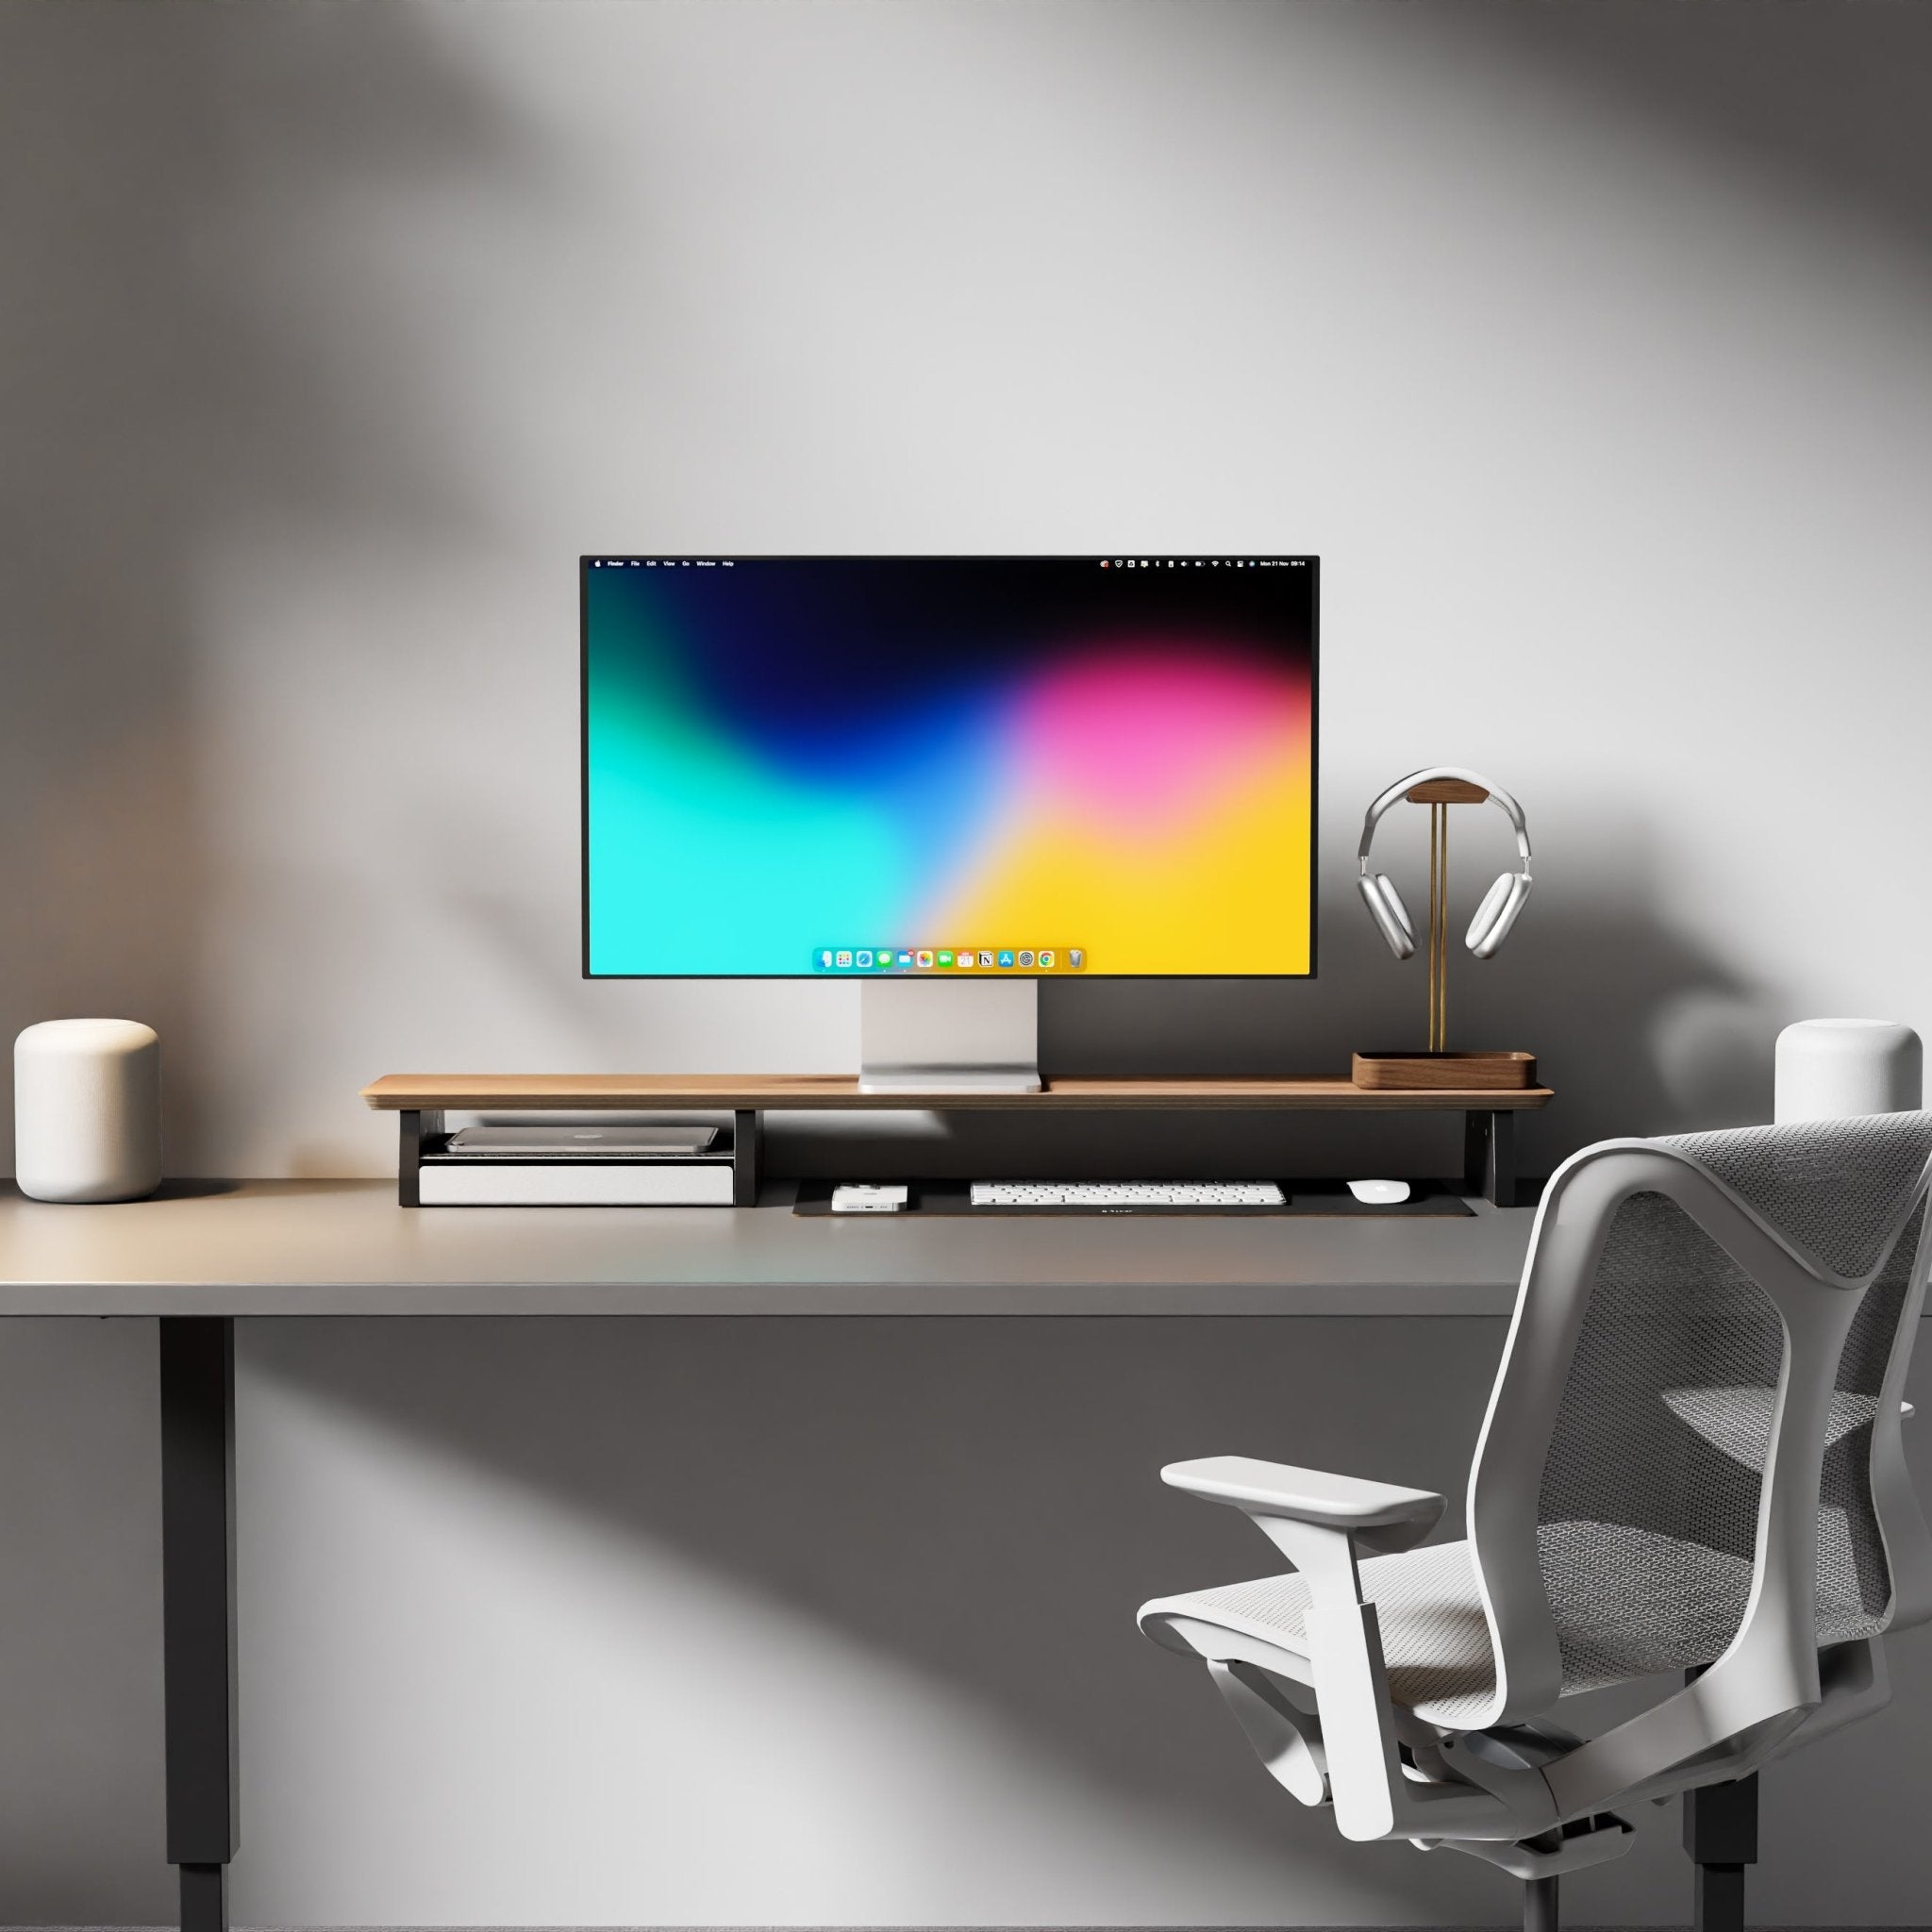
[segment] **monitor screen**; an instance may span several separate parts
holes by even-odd
[[[1307,557],[845,558],[601,556],[582,559],[584,970],[591,976],[1305,975],[1312,973],[1317,560]]]

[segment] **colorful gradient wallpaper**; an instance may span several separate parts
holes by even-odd
[[[929,973],[1067,975],[1300,975],[1312,971],[1313,726],[1317,571],[1314,558],[603,558],[583,559],[586,972],[592,975],[834,975]]]

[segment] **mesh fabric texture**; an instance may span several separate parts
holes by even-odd
[[[1740,1419],[1725,1435],[1743,1436],[1754,1411],[1768,1419],[1783,1364],[1784,1330],[1775,1309],[1747,1274],[1672,1200],[1651,1192],[1626,1201],[1611,1224],[1574,1354],[1542,1472],[1539,1507],[1539,1559],[1557,1628],[1566,1690],[1714,1658],[1738,1625],[1724,1626],[1719,1606],[1748,1597],[1763,1455],[1743,1461],[1710,1440],[1709,1421],[1721,1409]],[[1722,1577],[1732,1565],[1743,1575],[1742,1594],[1725,1588]],[[1681,1411],[1692,1405],[1706,1427],[1685,1423]]]
[[[1873,1423],[1878,1411],[1878,1398],[1894,1351],[1910,1341],[1899,1332],[1927,1208],[1915,1215],[1865,1295],[1846,1340],[1835,1381],[1834,1424],[1822,1470],[1818,1563],[1821,1615],[1825,1599],[1857,1597],[1879,1628],[1889,1620],[1892,1594],[1890,1574],[1872,1491]],[[1856,1406],[1867,1411],[1861,1424],[1840,1434],[1836,1429],[1837,1418]]]
[[[1474,1716],[1487,1707],[1496,1684],[1491,1643],[1468,1542],[1457,1541],[1364,1560],[1359,1567],[1363,1596],[1375,1604],[1391,1694],[1399,1704],[1440,1706],[1453,1715]],[[1293,1572],[1164,1600],[1162,1607],[1218,1624],[1243,1627],[1296,1655],[1307,1656],[1306,1616],[1311,1594],[1302,1574]]]
[[[1932,1114],[1915,1112],[1803,1122],[1661,1139],[1657,1143],[1689,1156],[1727,1186],[1796,1246],[1845,1279],[1865,1276],[1889,1250],[1932,1150]]]

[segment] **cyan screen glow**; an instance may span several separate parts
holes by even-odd
[[[1316,562],[1310,558],[591,558],[583,562],[586,971],[592,975],[862,975],[883,972],[1151,975],[1307,974],[1311,969]]]

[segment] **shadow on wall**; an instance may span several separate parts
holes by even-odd
[[[1488,65],[1499,52],[1546,75],[1565,98],[1598,98],[1620,116],[1693,143],[1787,194],[1795,191],[1824,199],[1919,254],[1932,253],[1932,206],[1922,186],[1932,175],[1932,125],[1924,114],[1924,75],[1932,67],[1932,9],[1903,0],[1843,7],[1764,8],[1754,0],[1707,0],[1689,8],[1671,0],[1628,0],[1610,8],[1582,0],[1525,8],[1511,0],[1465,0],[1429,24],[1465,57]]]
[[[359,301],[379,309],[381,266],[342,259],[334,197],[391,193],[447,176],[490,192],[512,154],[509,132],[411,8],[248,8],[69,0],[59,6],[0,6],[0,243],[7,286],[0,325],[0,1049],[30,1021],[88,1011],[133,1014],[157,1025],[176,1066],[210,1061],[218,1020],[196,1002],[217,879],[208,752],[216,729],[199,667],[207,562],[285,523],[329,534],[401,517],[432,525],[469,514],[448,477],[425,464],[421,396],[383,385],[379,359],[365,358],[354,382],[330,331]],[[152,1340],[141,1324],[50,1324],[4,1336],[5,1376],[28,1393],[8,1409],[13,1452],[32,1492],[4,1499],[11,1546],[42,1553],[20,1568],[5,1618],[15,1730],[8,1760],[3,1854],[8,1915],[22,1923],[149,1922],[173,1907],[160,1838],[156,1502],[150,1490]],[[197,1140],[192,1085],[176,1079],[168,1093],[170,1137]],[[31,1390],[54,1390],[69,1445],[32,1419]],[[0,1172],[11,1171],[11,1106],[0,1107]],[[314,298],[323,280],[346,269],[350,286],[332,286],[326,321]]]
[[[393,196],[444,176],[488,192],[510,156],[510,134],[413,8],[246,9],[83,1],[0,11],[0,247],[11,293],[0,309],[0,658],[7,678],[0,734],[0,1037],[38,1019],[86,1011],[126,1013],[157,1024],[178,1065],[211,1059],[215,1017],[198,1009],[194,982],[215,890],[208,751],[216,726],[196,676],[207,563],[288,524],[323,535],[405,520],[419,529],[470,514],[442,464],[408,358],[346,358],[335,335],[382,326],[383,261],[357,258],[336,217],[340,196]],[[170,1088],[170,1132],[186,1145],[197,1139],[191,1087]],[[10,1109],[0,1128],[0,1169],[10,1168]]]
[[[884,1696],[896,1665],[963,1692],[1081,1788],[1156,1804],[1221,1841],[1233,1833],[1291,1886],[1312,1868],[1368,1880],[1413,1901],[1418,1923],[1454,1897],[1469,1924],[1509,1909],[1507,1882],[1475,1868],[1372,1852],[1340,1842],[1327,1817],[1305,1819],[1254,1765],[1202,1674],[1138,1635],[1135,1607],[1162,1591],[1271,1573],[1273,1553],[1236,1515],[1179,1499],[1157,1480],[1162,1460],[1227,1447],[1457,1489],[1478,1426],[1502,1326],[1494,1322],[1374,1323],[1371,1355],[1358,1322],[691,1320],[675,1322],[383,1322],[380,1333],[299,1320],[250,1326],[244,1373],[281,1383],[479,1471],[492,1491],[580,1514],[640,1551],[669,1546],[756,1597],[828,1627],[879,1660]],[[641,1657],[680,1656],[690,1633],[648,1623],[634,1634]],[[1362,1399],[1361,1365],[1368,1358],[1406,1400],[1391,1408]],[[269,1625],[312,1609],[262,1605]],[[838,1740],[801,1745],[837,1763]],[[507,1524],[502,1560],[515,1564],[516,1533]]]

